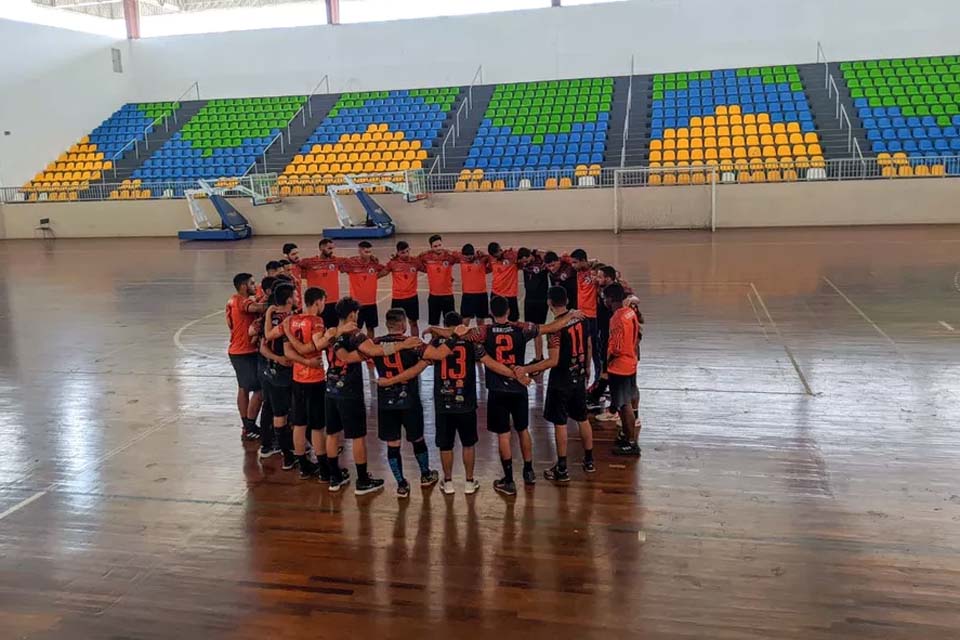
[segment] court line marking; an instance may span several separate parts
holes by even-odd
[[[223,310],[217,310],[199,318],[190,321],[181,326],[174,334],[173,341],[177,348],[187,353],[210,359],[222,359],[219,357],[184,346],[181,339],[182,334],[188,329],[194,325],[224,312]]]
[[[822,279],[853,308],[856,313],[863,319],[891,344],[898,353],[900,353],[899,345],[878,325],[855,303],[835,284],[827,277],[823,275]]]
[[[752,281],[749,285],[778,338],[799,378],[804,388],[806,394],[811,396],[815,395],[810,386],[797,361],[792,351],[787,344],[778,326],[770,313],[768,308],[758,290]]]
[[[956,329],[955,328],[946,322],[942,320],[938,323],[948,330],[955,333]]]
[[[38,491],[29,497],[14,505],[0,514],[0,521],[32,503],[33,502],[41,498],[47,494],[49,490],[45,489],[44,490]]]
[[[746,295],[746,296],[753,310],[756,319],[763,333],[765,339],[769,339],[767,331],[761,319],[755,304],[753,301],[750,290]]]
[[[960,271],[957,271],[954,277],[954,287],[957,292],[960,292]]]

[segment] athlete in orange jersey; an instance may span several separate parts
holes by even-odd
[[[430,325],[437,325],[442,317],[447,313],[454,310],[455,304],[453,293],[453,266],[459,262],[461,255],[444,249],[441,235],[434,235],[429,238],[430,250],[422,253],[418,257],[421,271],[427,274],[429,294],[428,299],[428,321]]]
[[[246,439],[255,439],[260,436],[256,421],[262,402],[261,386],[257,376],[257,346],[251,335],[251,327],[266,308],[266,304],[257,302],[254,298],[256,287],[252,274],[240,273],[234,277],[233,282],[236,292],[227,302],[225,310],[225,320],[230,333],[230,340],[228,354],[236,374],[238,384],[237,405],[241,417],[243,428],[242,436]]]
[[[305,308],[302,314],[292,316],[284,320],[283,327],[287,340],[284,344],[285,356],[293,362],[293,383],[292,387],[293,405],[292,413],[294,449],[302,478],[317,476],[329,478],[329,469],[327,465],[324,432],[325,373],[321,356],[336,336],[336,328],[326,329],[320,315],[325,305],[325,292],[318,288],[308,288],[304,296]],[[306,455],[306,438],[308,429],[313,449],[317,456],[317,464],[313,463]]]
[[[418,325],[419,315],[418,276],[420,269],[420,264],[417,258],[412,256],[409,244],[405,241],[399,241],[396,245],[396,253],[386,264],[381,275],[392,274],[392,293],[391,308],[399,308],[404,310],[406,317],[410,324],[411,335],[416,336],[420,334]]]
[[[637,441],[640,425],[637,415],[639,400],[639,393],[636,380],[639,351],[639,342],[642,336],[641,319],[633,308],[624,304],[626,295],[622,285],[615,283],[606,287],[603,292],[604,304],[613,311],[610,323],[610,330],[607,352],[607,366],[612,406],[618,410],[621,418],[622,429],[616,440],[613,453],[617,455],[640,457],[640,450]]]
[[[586,327],[594,345],[598,344],[597,305],[598,299],[598,281],[595,271],[595,261],[589,261],[586,252],[582,249],[577,249],[570,253],[570,261],[576,273],[577,281],[577,291],[578,308],[586,317]],[[594,374],[599,376],[602,366],[602,356],[599,349],[595,349],[593,353]]]
[[[282,266],[279,261],[271,260],[265,264],[265,277],[274,278],[282,272]],[[257,285],[255,294],[258,300],[266,300],[266,296],[261,286]]]
[[[322,288],[326,293],[329,300],[334,301],[338,300],[340,296],[340,267],[344,259],[334,255],[335,247],[333,239],[325,238],[319,241],[319,255],[314,257],[300,259],[298,264],[308,287]],[[322,315],[325,326],[332,327],[337,325],[338,321],[333,303],[325,306]]]
[[[518,284],[519,272],[517,262],[517,252],[513,249],[502,249],[499,243],[491,242],[488,246],[488,255],[487,259],[492,274],[491,296],[499,296],[504,298],[508,301],[509,309],[509,321],[514,322],[519,321],[518,290]]]
[[[489,310],[486,277],[490,270],[490,265],[483,255],[477,252],[472,244],[467,243],[462,247],[460,262],[460,268],[462,284],[461,314],[464,325],[469,325],[471,319],[475,318],[478,326],[484,323],[485,319],[489,317]]]
[[[285,243],[282,248],[285,260],[289,263],[285,267],[285,271],[294,278],[297,294],[297,298],[302,301],[303,299],[303,280],[304,276],[302,268],[300,266],[300,259],[299,250],[296,244],[292,243]]]
[[[348,275],[350,297],[357,301],[360,306],[357,323],[359,329],[366,328],[366,334],[371,340],[374,336],[374,330],[378,326],[377,293],[378,280],[383,271],[383,266],[373,254],[372,245],[369,241],[360,241],[358,245],[358,255],[348,258],[341,264],[340,269]]]

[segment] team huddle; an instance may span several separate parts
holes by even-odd
[[[368,473],[363,364],[376,371],[378,437],[387,444],[388,464],[397,483],[397,496],[409,497],[411,487],[404,474],[400,441],[411,443],[424,489],[438,483],[444,493],[453,494],[454,443],[460,440],[467,495],[481,487],[474,474],[478,425],[478,368],[485,370],[487,431],[497,434],[503,476],[493,482],[496,492],[515,495],[511,433],[517,431],[523,463],[521,477],[526,486],[536,483],[529,423],[528,386],[548,371],[543,418],[554,425],[557,462],[542,474],[550,481],[566,484],[571,478],[567,460],[567,424],[576,421],[584,451],[581,467],[585,473],[594,473],[593,434],[587,411],[600,408],[603,396],[609,393],[608,417],[619,419],[620,427],[613,449],[615,455],[640,457],[637,370],[643,319],[635,296],[613,267],[590,261],[582,248],[563,256],[551,251],[505,249],[491,242],[484,253],[467,243],[460,251],[445,250],[441,236],[433,235],[428,250],[414,256],[407,242],[397,242],[395,254],[385,264],[376,259],[370,242],[359,242],[357,256],[338,257],[332,239],[321,239],[316,257],[301,258],[296,244],[283,245],[284,259],[266,263],[266,275],[258,285],[251,273],[234,276],[235,293],[226,304],[226,322],[230,332],[229,356],[239,384],[237,400],[245,439],[260,439],[260,458],[282,455],[282,469],[299,469],[301,478],[316,478],[337,493],[350,482],[350,471],[340,466],[343,439],[349,439],[356,473],[355,494],[362,495],[383,489],[384,481]],[[419,376],[432,366],[436,437],[443,474],[430,467]],[[392,301],[384,316],[386,333],[378,336],[377,284],[383,277],[392,277]],[[428,326],[420,333],[419,273],[428,276]],[[462,301],[457,312],[453,290],[454,268],[460,269]],[[340,297],[340,273],[347,273],[350,296]],[[520,273],[524,279],[523,322],[517,297]],[[527,343],[533,342],[535,358],[526,363]]]

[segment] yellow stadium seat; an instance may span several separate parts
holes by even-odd
[[[804,143],[809,145],[810,144],[817,144],[819,141],[817,134],[814,132],[807,132],[804,136]]]
[[[730,124],[729,117],[725,115],[716,115],[716,125],[719,129],[719,127],[728,127]]]
[[[703,126],[703,119],[699,116],[694,116],[690,118],[689,126],[692,128],[698,128]]]
[[[662,184],[662,178],[660,174],[650,174],[648,180],[648,184],[652,186],[658,186]]]
[[[493,191],[502,191],[506,189],[505,181],[501,179],[493,180]]]
[[[559,185],[559,180],[555,177],[550,177],[545,180],[544,187],[546,189],[557,189]]]
[[[588,166],[589,176],[599,177],[601,173],[601,166],[598,164],[592,164]]]
[[[308,185],[305,185],[302,189],[302,191],[303,195],[310,196],[315,194],[314,188],[312,184]]]
[[[733,128],[733,126],[742,126],[743,122],[742,116],[738,114],[729,115],[730,124]]]
[[[890,153],[883,152],[878,154],[876,159],[879,166],[883,167],[892,165],[893,162]]]
[[[781,172],[777,169],[773,169],[766,172],[766,182],[781,182],[782,180]]]
[[[672,139],[676,138],[676,130],[672,128],[669,128],[664,130],[663,137],[666,141],[668,139]]]
[[[572,187],[572,180],[568,177],[565,176],[560,178],[558,187],[561,189],[568,189]]]
[[[111,190],[109,194],[109,199],[114,200],[119,198],[119,191],[117,190]]]
[[[775,147],[771,145],[767,145],[762,148],[761,153],[762,157],[767,158],[775,158],[777,155],[777,151]]]
[[[690,173],[680,173],[677,177],[677,185],[685,185],[690,184],[691,178]]]
[[[786,125],[786,130],[788,134],[799,133],[801,132],[801,128],[799,122],[788,122]]]
[[[466,181],[465,181],[461,179],[456,182],[455,187],[455,191],[465,191],[467,187]]]
[[[806,147],[807,154],[812,156],[815,155],[822,155],[823,153],[820,145],[816,143],[808,144]]]
[[[704,157],[704,153],[702,149],[695,149],[690,152],[690,161],[693,162],[702,164],[705,159]]]
[[[745,135],[745,128],[741,125],[731,125],[730,130],[730,135],[734,137],[740,136],[741,137]]]
[[[677,175],[672,172],[663,175],[663,185],[677,185]]]
[[[690,177],[690,183],[696,185],[702,185],[706,183],[705,175],[701,172],[693,172]]]
[[[945,176],[945,166],[941,164],[935,164],[930,167],[930,175],[940,177]]]
[[[777,157],[782,158],[788,158],[792,157],[791,147],[787,145],[781,145],[777,147],[776,152]]]
[[[690,138],[681,138],[677,140],[677,146],[676,144],[678,150],[686,150],[690,148]]]
[[[919,177],[927,177],[931,174],[928,166],[924,164],[918,164],[914,169],[914,176]]]
[[[676,150],[677,146],[677,140],[673,138],[664,140],[663,145],[663,150],[668,151]]]
[[[908,164],[903,164],[898,167],[897,173],[898,177],[912,177],[914,174],[913,168]]]
[[[422,145],[420,140],[413,140],[409,142],[409,149],[417,150],[421,149]],[[401,149],[402,147],[402,142],[401,144]]]
[[[774,134],[773,144],[778,146],[790,144],[787,134]]]
[[[409,161],[403,160],[405,161],[401,161],[398,165],[398,170],[403,171],[410,170],[411,168],[411,164]]]
[[[777,134],[786,134],[786,128],[785,123],[779,122],[777,123],[773,123],[772,128],[772,133],[776,135]]]
[[[908,164],[908,159],[906,152],[897,152],[893,154],[893,164],[898,166]]]
[[[689,150],[678,150],[676,158],[678,162],[689,162],[690,158]]]

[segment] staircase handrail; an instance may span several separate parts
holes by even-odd
[[[326,84],[326,93],[330,94],[330,88],[328,74],[325,74],[317,83],[307,96],[304,102],[288,121],[284,127],[271,139],[260,156],[263,162],[263,171],[267,170],[266,156],[268,152],[279,139],[281,153],[285,150],[283,138],[283,131],[286,130],[287,136],[287,144],[290,144],[292,140],[291,129],[292,122],[300,115],[303,125],[306,126],[307,117],[313,118],[312,107],[312,98],[317,92],[321,85]],[[247,172],[250,172],[255,166],[257,161],[255,160]]]

